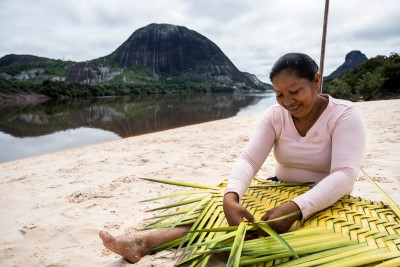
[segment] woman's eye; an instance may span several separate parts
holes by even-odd
[[[299,91],[300,90],[295,90],[297,91],[289,92],[293,95],[294,95],[298,93]]]
[[[303,88],[304,87],[301,87],[296,90],[292,92],[292,94],[296,94],[300,92]]]

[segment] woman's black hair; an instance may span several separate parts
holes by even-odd
[[[300,53],[289,53],[280,57],[273,66],[270,73],[270,79],[272,83],[273,78],[284,70],[296,74],[298,77],[308,79],[309,81],[313,81],[316,73],[318,72],[318,66],[314,60],[306,54]]]

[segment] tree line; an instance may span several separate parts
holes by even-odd
[[[400,95],[400,56],[396,53],[391,53],[389,57],[383,56],[378,56],[368,60],[353,70],[339,77],[324,83],[324,92],[329,94],[336,98],[345,99],[353,101],[364,100],[371,100],[393,98],[398,98]]]

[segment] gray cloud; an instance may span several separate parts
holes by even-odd
[[[268,81],[268,72],[275,60],[284,53],[295,51],[307,53],[319,63],[322,29],[324,1],[294,0],[254,0],[250,1],[228,0],[206,0],[202,1],[190,0],[151,0],[147,1],[131,0],[107,0],[102,1],[60,0],[0,0],[0,57],[10,53],[23,54],[31,54],[54,58],[60,58],[83,61],[106,55],[112,52],[136,30],[151,23],[167,23],[185,26],[202,34],[217,44],[240,70],[253,73],[263,80]],[[331,2],[329,18],[325,68],[326,75],[342,64],[347,53],[352,50],[360,50],[370,58],[381,54],[387,55],[391,52],[399,52],[400,42],[400,3],[396,0],[336,0]]]

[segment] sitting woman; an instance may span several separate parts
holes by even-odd
[[[239,225],[243,218],[254,222],[254,216],[240,204],[240,199],[248,188],[254,176],[259,170],[273,148],[277,164],[275,176],[281,181],[288,182],[314,182],[313,187],[305,193],[268,211],[261,219],[267,220],[298,211],[297,215],[281,220],[268,223],[272,228],[279,233],[287,232],[294,222],[330,206],[342,197],[351,193],[360,168],[365,145],[365,131],[361,113],[357,106],[350,102],[333,98],[331,96],[319,93],[321,79],[317,64],[309,56],[299,53],[290,53],[280,57],[271,70],[270,77],[275,92],[278,105],[271,106],[262,116],[258,123],[251,139],[233,167],[228,182],[223,201],[224,212],[229,225]],[[163,229],[129,237],[114,237],[103,231],[98,234],[107,248],[124,257],[131,262],[137,262],[152,248],[176,239],[185,235],[191,226],[181,226],[171,230]]]

